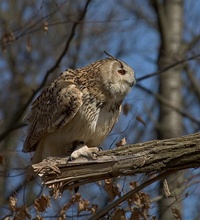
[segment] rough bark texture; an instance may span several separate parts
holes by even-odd
[[[161,69],[172,63],[177,60],[182,59],[182,46],[183,6],[183,0],[166,0],[161,3],[160,1],[156,1],[156,8],[158,16],[159,30],[161,42],[160,53],[158,60],[158,65]],[[174,68],[168,71],[164,74],[160,76],[160,88],[159,94],[164,98],[168,100],[170,104],[178,108],[178,109],[182,109],[182,96],[181,92],[182,86],[181,71],[182,71],[181,67],[177,68]],[[174,218],[171,208],[172,203],[181,213],[182,211],[182,207],[181,202],[174,203],[182,192],[184,188],[183,181],[184,183],[184,173],[181,171],[168,176],[167,181],[171,190],[173,196],[169,198],[163,198],[159,203],[159,220],[173,220]],[[177,137],[181,136],[183,131],[183,126],[182,124],[183,120],[182,115],[160,102],[160,113],[159,120],[160,126],[158,134],[158,139],[163,139]],[[162,181],[160,187],[160,193],[164,195]]]
[[[180,170],[188,168],[196,168],[200,166],[200,133],[194,134],[172,139],[162,140],[157,140],[131,145],[116,148],[112,150],[100,152],[96,160],[88,160],[85,158],[80,158],[74,161],[67,162],[68,158],[50,158],[46,159],[40,163],[32,165],[34,170],[42,179],[43,183],[47,186],[60,191],[73,187],[79,186],[84,184],[103,179],[108,178],[129,175],[133,175],[139,173],[151,173],[175,170]]]

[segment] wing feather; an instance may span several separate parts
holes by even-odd
[[[56,80],[48,87],[44,89],[40,96],[33,102],[31,110],[25,117],[24,121],[28,122],[28,134],[24,144],[23,151],[26,152],[34,151],[37,147],[37,143],[40,141],[43,136],[50,132],[52,132],[62,127],[68,123],[76,114],[80,108],[82,104],[82,93],[79,89],[75,82],[75,76],[70,75],[70,71],[67,74],[66,73],[62,75]]]

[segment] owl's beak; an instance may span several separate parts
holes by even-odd
[[[132,87],[136,84],[136,80],[135,77],[132,83],[128,83],[130,87]]]

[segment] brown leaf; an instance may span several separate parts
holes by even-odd
[[[163,188],[165,196],[166,197],[168,198],[171,194],[171,192],[170,192],[168,184],[166,179],[164,179],[163,184]]]
[[[137,182],[130,182],[129,185],[131,189],[133,189],[137,187],[138,186]]]
[[[5,165],[5,159],[3,155],[0,155],[0,165]]]
[[[42,196],[36,199],[35,198],[34,206],[36,210],[40,212],[44,212],[46,209],[47,208],[50,206],[50,198],[49,196],[45,196],[44,193]]]
[[[126,103],[126,104],[123,105],[123,114],[126,115],[128,114],[131,109],[132,106],[131,105]]]
[[[93,214],[94,215],[96,213],[98,206],[97,204],[93,204],[90,209],[92,215]]]
[[[49,29],[48,22],[46,20],[43,24],[43,30],[45,34],[48,32],[48,27]]]
[[[45,219],[41,216],[37,215],[36,218],[36,220],[42,220]]]
[[[66,203],[63,207],[60,212],[60,218],[59,216],[58,220],[65,220],[65,212],[74,204],[80,201],[81,199],[81,195],[80,193],[76,193],[76,194],[72,196],[68,203]]]
[[[108,195],[109,199],[109,201],[113,201],[114,200],[116,196],[120,196],[121,195],[119,191],[119,187],[118,186],[113,184],[113,180],[111,179],[106,179],[104,180],[105,184],[104,187]]]
[[[140,122],[141,123],[146,127],[146,123],[145,122],[140,115],[137,115],[136,118],[136,120]]]
[[[150,207],[151,201],[150,203],[150,198],[149,194],[145,193],[146,192],[141,192],[139,191],[132,195],[132,197],[128,200],[128,204],[131,210],[133,205],[137,207],[134,207],[138,209],[138,210],[135,209],[132,215],[135,216],[131,219],[138,219],[137,215],[138,215],[144,219],[148,219],[148,212]],[[130,182],[129,184],[132,189],[136,188],[137,186],[137,182]]]
[[[172,210],[173,215],[175,219],[176,220],[182,220],[182,217],[180,211],[175,207],[173,207]]]
[[[116,208],[112,215],[112,218],[110,219],[115,220],[126,220],[125,211],[122,209]]]
[[[118,142],[116,144],[117,148],[118,147],[126,145],[126,138],[125,137],[123,138]]]
[[[133,207],[132,213],[130,219],[131,220],[140,220],[140,213],[139,209],[135,207],[134,209]]]
[[[10,195],[9,202],[10,210],[15,211],[16,210],[17,200],[17,199],[11,196]]]
[[[85,199],[81,199],[78,204],[78,213],[79,215],[81,211],[88,211],[89,205],[90,205],[89,201]]]
[[[16,208],[16,212],[13,220],[18,220],[25,219],[29,218],[27,219],[31,219],[31,217],[32,217],[28,211],[28,208],[24,206],[20,206],[22,207]]]

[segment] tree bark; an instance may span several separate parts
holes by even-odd
[[[176,60],[182,58],[182,49],[183,5],[183,0],[164,0],[162,3],[158,0],[156,0],[155,8],[157,12],[158,17],[159,31],[161,41],[160,50],[160,54],[158,60],[158,65],[160,69],[161,69],[172,63]],[[181,74],[182,68],[180,65],[179,68],[175,68],[171,69],[164,74],[160,76],[160,81],[159,94],[171,103],[171,104],[179,109],[182,109],[182,93],[181,95],[182,83]],[[182,213],[182,206],[181,202],[175,202],[179,197],[183,191],[184,187],[184,175],[183,171],[172,174],[167,177],[167,181],[171,190],[173,196],[169,198],[161,197],[164,198],[159,201],[159,220],[173,220],[174,218],[173,213],[171,209],[171,204]],[[159,120],[160,126],[158,132],[158,138],[163,139],[177,137],[181,136],[183,132],[183,119],[182,115],[178,113],[171,108],[167,106],[160,102],[160,109]],[[162,181],[160,184],[160,192],[163,196],[164,194]]]
[[[60,191],[92,182],[108,178],[122,176],[133,175],[139,173],[144,173],[148,174],[158,172],[182,170],[188,168],[195,168],[200,167],[200,133],[197,133],[177,138],[162,140],[155,140],[143,143],[136,144],[119,147],[112,150],[99,152],[96,160],[88,160],[85,158],[80,158],[74,161],[68,161],[68,158],[53,158],[55,157],[48,158],[37,164],[32,165],[33,171],[39,175],[46,186]]]

